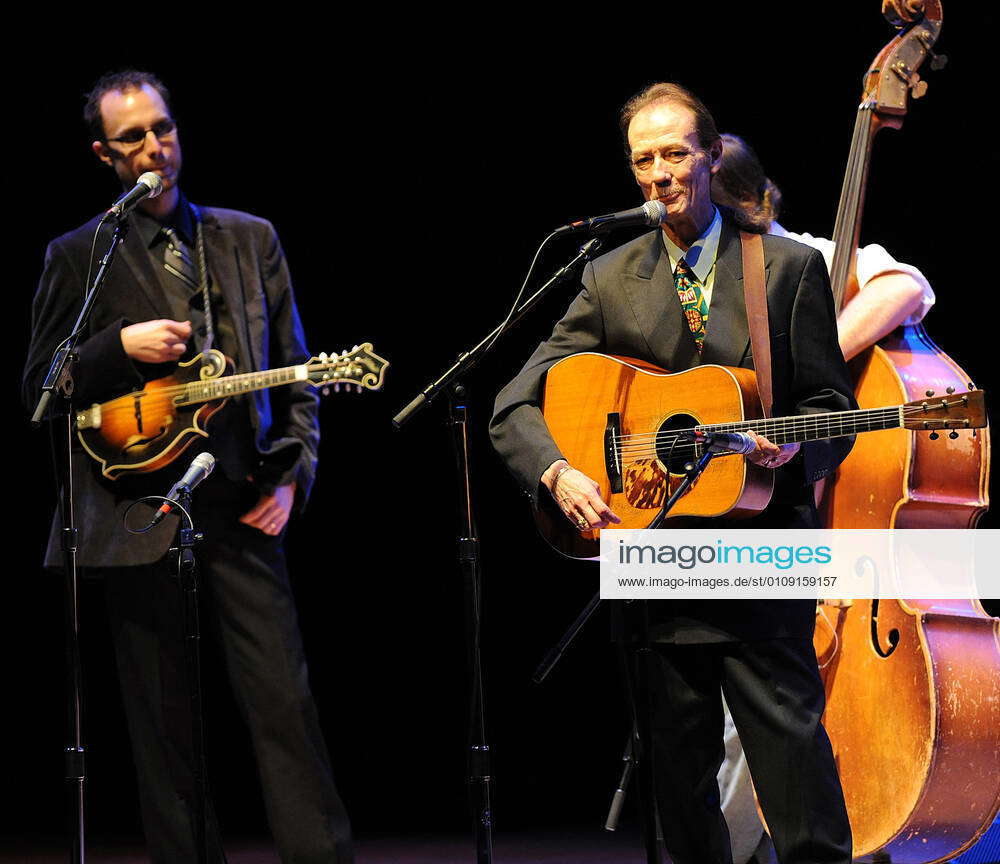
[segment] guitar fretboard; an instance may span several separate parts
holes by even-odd
[[[897,428],[904,426],[904,406],[889,407],[841,412],[836,412],[744,421],[728,424],[714,424],[695,427],[702,432],[738,432],[753,431],[764,436],[772,442],[779,445],[855,435],[864,432]]]

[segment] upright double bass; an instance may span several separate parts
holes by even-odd
[[[854,857],[917,864],[950,860],[973,844],[994,819],[1000,806],[1000,621],[987,615],[978,601],[910,600],[892,601],[829,601],[819,606],[815,642],[828,700],[824,720],[838,765],[854,837]],[[940,434],[899,430],[860,438],[828,487],[820,510],[827,528],[973,528],[988,506],[989,428]],[[831,279],[838,311],[859,290],[854,268],[873,138],[881,128],[900,128],[910,95],[920,97],[928,87],[917,72],[929,56],[935,68],[943,64],[932,52],[943,22],[940,0],[908,4],[924,13],[881,49],[866,75],[837,215]],[[900,328],[851,361],[859,404],[863,407],[942,396],[972,388],[970,376],[935,345],[920,324]]]

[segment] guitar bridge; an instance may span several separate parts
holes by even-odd
[[[612,412],[607,415],[607,423],[604,436],[606,473],[610,482],[610,492],[620,494],[623,490],[623,482],[621,440],[621,420],[620,413]]]

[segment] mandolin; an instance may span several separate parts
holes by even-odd
[[[179,364],[172,374],[146,383],[142,389],[76,412],[75,423],[78,437],[85,451],[99,463],[103,476],[114,479],[124,474],[155,471],[168,465],[199,437],[208,437],[207,424],[231,396],[296,383],[307,383],[326,392],[332,385],[336,390],[343,384],[354,385],[359,389],[379,390],[382,386],[389,362],[374,353],[370,343],[364,343],[351,351],[332,356],[322,353],[299,365],[243,374],[232,374],[233,363],[215,348]]]
[[[587,353],[566,357],[547,371],[542,410],[548,429],[566,460],[600,484],[601,498],[623,519],[618,528],[645,528],[660,511],[671,486],[681,482],[684,464],[703,453],[703,445],[690,441],[687,433],[757,432],[779,445],[903,428],[956,444],[987,423],[983,391],[973,390],[888,407],[762,419],[754,370],[706,364],[673,375],[640,360]],[[740,459],[713,459],[694,487],[675,504],[670,516],[747,518],[764,510],[772,498],[774,472]],[[599,530],[578,532],[554,506],[545,501],[535,514],[542,535],[556,550],[576,559],[597,557]]]

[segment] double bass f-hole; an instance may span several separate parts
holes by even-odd
[[[870,623],[871,644],[878,656],[884,658],[891,656],[898,646],[900,639],[900,631],[896,628],[892,628],[887,635],[889,648],[883,649],[878,630],[879,599],[876,595],[872,600]],[[879,594],[879,574],[877,566],[870,556],[865,556],[856,562],[855,569],[858,576],[865,577],[868,570],[873,586],[873,594]]]

